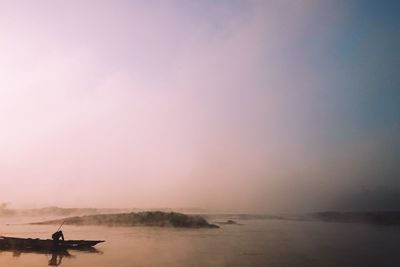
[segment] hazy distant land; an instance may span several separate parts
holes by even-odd
[[[140,225],[157,226],[190,227],[211,227],[208,221],[223,225],[230,220],[234,220],[237,222],[249,220],[281,220],[304,221],[316,221],[346,223],[363,223],[384,226],[400,226],[400,211],[378,211],[356,212],[349,212],[329,211],[298,214],[281,214],[277,215],[265,214],[233,213],[209,213],[201,209],[172,209],[166,208],[154,210],[145,210],[134,208],[129,209],[93,208],[72,208],[48,207],[33,209],[15,209],[9,208],[7,204],[0,204],[0,217],[15,217],[19,216],[30,217],[66,217],[66,224],[86,225],[91,224],[102,224],[128,226]],[[56,224],[65,219],[58,219],[41,222],[39,224]],[[226,222],[216,221],[221,219],[226,219]]]
[[[318,212],[302,216],[305,219],[322,221],[329,222],[352,223],[364,223],[376,225],[387,226],[400,226],[400,211],[381,211],[359,212],[340,212],[330,211],[328,212]]]
[[[41,208],[23,209],[16,209],[10,208],[7,203],[0,203],[0,217],[15,217],[19,216],[28,217],[39,217],[44,216],[55,217],[78,216],[100,214],[106,214],[125,213],[147,211],[179,212],[186,213],[204,213],[205,211],[201,209],[197,208],[181,208],[175,209],[167,208],[147,209],[147,210],[136,208],[72,208],[66,208],[54,206],[45,207]]]
[[[218,217],[227,220],[226,222],[214,222],[219,225],[234,224],[240,224],[236,221],[257,220],[281,220],[304,221],[315,221],[345,223],[360,223],[384,226],[400,226],[400,212],[396,211],[360,212],[320,212],[298,215],[273,215],[251,214],[215,214],[189,215],[181,213],[156,211],[115,214],[102,214],[71,217],[62,219],[40,222],[37,224],[58,224],[65,220],[65,224],[84,225],[109,225],[132,226],[142,225],[149,226],[169,226],[176,227],[205,228],[218,227],[214,224],[210,224],[207,220],[211,221]]]
[[[151,211],[146,212],[137,212],[113,214],[104,214],[80,216],[66,218],[35,223],[32,224],[59,224],[63,223],[67,225],[98,225],[121,226],[146,226],[169,227],[192,228],[219,228],[218,226],[207,222],[207,220],[200,216],[196,215],[189,215],[181,213],[173,212]]]

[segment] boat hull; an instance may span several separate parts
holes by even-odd
[[[50,239],[40,239],[8,237],[1,236],[0,239],[0,248],[7,249],[21,249],[44,250],[50,250],[83,249],[87,249],[91,248],[99,243],[105,242],[101,240],[64,240],[54,241]]]

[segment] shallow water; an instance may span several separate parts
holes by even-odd
[[[117,267],[130,266],[195,266],[272,266],[322,266],[326,267],[361,266],[400,266],[400,228],[394,227],[380,227],[358,224],[350,224],[269,220],[242,220],[243,225],[224,225],[219,229],[183,229],[140,227],[64,226],[63,229],[66,239],[102,239],[107,241],[96,246],[97,250],[91,253],[80,251],[69,250],[69,255],[58,255],[20,252],[16,251],[0,251],[0,266],[16,267],[21,266],[46,266],[60,263],[60,266],[113,266]],[[56,227],[52,226],[12,225],[5,224],[17,221],[14,219],[2,220],[0,222],[0,235],[11,236],[49,238]]]

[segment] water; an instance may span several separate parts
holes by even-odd
[[[130,267],[139,266],[143,267],[164,266],[231,266],[274,267],[293,266],[297,267],[310,266],[338,267],[355,266],[400,266],[400,228],[394,227],[378,227],[359,224],[350,224],[269,220],[242,220],[243,225],[224,225],[219,229],[182,229],[139,227],[64,226],[63,229],[66,239],[103,239],[107,241],[96,246],[97,250],[93,252],[88,252],[69,250],[69,255],[58,255],[20,252],[16,251],[0,251],[0,266],[14,267],[21,266],[46,266],[60,263],[59,266],[99,266]],[[0,235],[11,236],[49,238],[56,227],[52,226],[6,225],[10,220],[1,219],[0,224]]]

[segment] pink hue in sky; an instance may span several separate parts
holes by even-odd
[[[50,205],[92,207],[196,207],[217,210],[256,211],[293,210],[313,201],[296,202],[295,188],[304,193],[316,171],[311,167],[318,164],[308,138],[309,126],[320,122],[309,117],[308,102],[320,97],[324,74],[313,66],[311,61],[300,54],[293,59],[287,48],[300,40],[307,27],[318,22],[316,14],[321,7],[313,1],[273,1],[267,4],[262,1],[239,2],[163,1],[149,3],[142,1],[2,1],[0,7],[0,201],[8,201],[17,206],[39,206]],[[325,21],[321,31],[334,27],[337,18],[333,16]],[[319,118],[330,117],[321,113]]]

